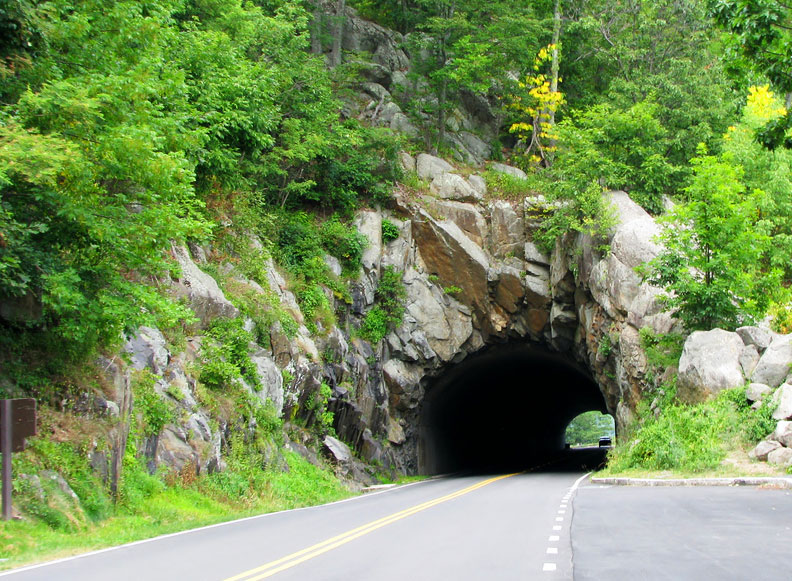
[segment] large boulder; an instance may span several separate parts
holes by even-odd
[[[503,201],[494,201],[491,206],[491,230],[492,250],[495,256],[500,258],[512,256],[522,259],[525,247],[525,229],[522,216],[518,214],[509,202]]]
[[[739,361],[744,345],[738,334],[719,329],[709,331],[696,331],[689,336],[685,343],[679,363],[678,395],[683,401],[690,402],[700,401],[722,390],[743,385],[745,381]]]
[[[774,391],[770,387],[764,384],[752,382],[749,385],[746,390],[746,398],[748,401],[755,402],[760,400],[766,395]]]
[[[422,211],[413,221],[413,237],[416,242],[420,256],[428,273],[437,276],[443,287],[458,287],[460,291],[456,298],[473,309],[476,318],[480,322],[486,319],[489,307],[487,274],[489,270],[489,261],[485,252],[465,235],[455,223],[448,221],[438,222]]]
[[[434,178],[430,186],[430,190],[440,198],[461,201],[478,201],[482,199],[481,193],[472,187],[470,183],[457,174],[451,173],[442,173]]]
[[[777,426],[769,438],[771,440],[777,441],[785,447],[792,448],[792,421],[783,420],[778,422]]]
[[[786,468],[792,466],[792,449],[784,447],[780,447],[770,452],[767,457],[768,463]]]
[[[433,180],[445,173],[452,173],[455,169],[450,163],[440,158],[424,153],[420,153],[416,159],[416,170],[419,177],[426,180]]]
[[[777,406],[772,415],[773,418],[777,420],[787,420],[792,419],[792,385],[788,384],[782,384],[773,395],[772,402]]]
[[[478,246],[483,247],[488,231],[486,220],[479,210],[479,206],[472,204],[448,200],[428,200],[433,215],[452,221]]]
[[[773,338],[761,357],[755,369],[751,378],[754,382],[767,384],[772,387],[777,387],[783,383],[790,374],[790,365],[792,365],[792,335],[780,335]]]
[[[410,333],[404,342],[409,343],[426,359],[431,359],[436,355],[443,361],[448,361],[453,358],[472,333],[472,324],[470,314],[464,307],[443,294],[442,290],[432,285],[411,268],[404,276],[404,282],[407,295],[407,304],[403,328]]]
[[[745,326],[737,329],[736,332],[743,340],[746,346],[754,345],[761,354],[771,343],[774,335],[770,330],[753,326]]]
[[[186,297],[190,306],[200,321],[201,328],[207,328],[215,318],[236,318],[239,314],[238,309],[227,299],[215,280],[203,271],[194,263],[186,247],[173,245],[172,252],[181,269],[181,274],[174,284],[175,295]]]
[[[385,383],[389,390],[391,404],[394,408],[403,410],[412,409],[419,405],[423,396],[423,390],[420,383],[423,373],[420,367],[407,364],[397,359],[389,359],[383,366],[382,370]]]
[[[283,376],[280,370],[275,363],[270,353],[266,350],[262,349],[258,349],[250,354],[250,360],[255,366],[260,381],[259,385],[254,387],[257,396],[261,399],[262,403],[271,402],[279,416],[282,411],[284,403]]]
[[[518,168],[504,164],[500,163],[491,163],[489,166],[493,171],[511,176],[512,177],[520,179],[527,180],[528,176],[524,171]]]
[[[779,442],[772,440],[765,440],[761,442],[753,449],[748,454],[750,458],[762,461],[766,461],[770,453],[782,447]]]
[[[148,369],[158,375],[164,371],[169,361],[169,354],[165,338],[158,329],[143,326],[138,328],[134,336],[128,339],[124,346],[124,351],[128,354],[131,366],[137,370]]]

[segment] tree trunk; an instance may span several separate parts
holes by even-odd
[[[336,67],[340,65],[342,60],[341,49],[342,45],[345,16],[345,12],[346,0],[336,0],[335,13],[333,24],[332,39],[332,45],[330,57],[330,67]]]
[[[311,4],[313,8],[312,16],[309,28],[311,43],[311,53],[317,55],[321,55],[323,51],[321,35],[322,33],[322,12],[321,12],[318,0],[314,0]]]
[[[554,7],[553,25],[551,63],[551,73],[550,90],[552,94],[557,93],[558,89],[559,69],[559,50],[561,19],[561,0],[556,0]],[[551,167],[554,153],[557,143],[552,137],[548,139],[547,148],[542,149],[541,156],[546,167]],[[546,120],[546,130],[551,129],[555,123],[555,111],[552,107],[542,113]]]
[[[561,0],[556,0],[554,8],[552,44],[551,77],[550,89],[554,94],[558,89],[559,67],[559,52],[558,47],[560,40],[561,16]],[[549,124],[553,126],[555,119],[555,111],[551,110],[549,114]]]

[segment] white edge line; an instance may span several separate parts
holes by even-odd
[[[117,550],[174,537],[198,532],[262,518],[293,512],[304,511],[340,504],[391,492],[415,485],[439,479],[436,477],[405,484],[391,488],[374,492],[366,493],[329,503],[265,513],[191,529],[185,530],[131,542],[120,545],[109,547],[50,561],[25,566],[0,572],[0,577],[9,576],[14,574],[58,564]]]
[[[577,489],[584,479],[585,479],[592,474],[592,472],[588,472],[576,480],[572,487],[570,488],[569,493],[569,494],[573,494]]]

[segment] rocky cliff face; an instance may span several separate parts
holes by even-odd
[[[608,409],[623,427],[640,396],[646,363],[637,332],[643,325],[666,333],[674,323],[656,304],[657,289],[642,284],[632,269],[658,252],[652,240],[657,228],[650,216],[620,191],[609,194],[619,222],[610,235],[610,254],[601,254],[592,240],[580,235],[560,242],[549,256],[540,251],[531,238],[544,203],[540,197],[514,202],[487,199],[485,182],[477,175],[465,177],[447,162],[424,153],[415,159],[404,153],[403,164],[429,184],[427,194],[397,194],[391,209],[359,211],[355,222],[369,241],[350,305],[338,303],[339,325],[312,335],[304,324],[296,299],[273,263],[269,262],[269,290],[243,278],[230,263],[220,265],[226,276],[293,314],[300,326],[291,337],[277,321],[270,327],[268,341],[247,346],[261,383],[243,386],[253,396],[271,404],[286,419],[303,416],[324,382],[333,389],[327,408],[334,413],[335,433],[364,460],[405,472],[419,471],[420,417],[427,390],[437,378],[468,357],[496,345],[515,343],[538,346],[588,373],[602,391]],[[147,439],[144,451],[153,467],[162,463],[178,470],[191,463],[200,471],[222,469],[224,444],[240,426],[196,404],[197,381],[192,371],[208,338],[200,333],[214,318],[242,316],[225,296],[215,280],[199,268],[205,260],[205,249],[173,248],[183,272],[173,283],[173,290],[188,301],[199,319],[195,333],[180,352],[170,347],[157,329],[142,328],[125,344],[126,364],[119,357],[103,366],[117,394],[105,407],[114,415],[130,414],[129,385],[143,369],[154,377],[155,392],[179,408],[179,414],[157,435]],[[407,296],[404,322],[374,346],[356,336],[355,330],[364,314],[374,305],[375,291],[384,268],[391,266],[402,273]],[[400,236],[385,244],[381,238],[383,218],[397,225]],[[348,455],[330,441],[327,452],[353,473]],[[501,165],[499,171],[514,171]]]

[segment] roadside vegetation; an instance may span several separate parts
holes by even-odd
[[[9,568],[32,562],[57,558],[161,535],[259,514],[335,501],[353,495],[327,470],[314,466],[295,453],[283,451],[282,464],[266,470],[251,462],[255,458],[231,457],[226,471],[197,477],[193,467],[172,474],[150,474],[140,459],[129,453],[124,460],[124,475],[115,504],[84,454],[69,444],[36,440],[29,451],[14,457],[14,468],[17,473],[38,474],[37,479],[15,480],[14,504],[27,515],[26,519],[0,522],[0,568]],[[78,498],[74,499],[58,489],[57,472],[67,480]]]
[[[622,475],[667,472],[683,475],[693,475],[725,473],[733,475],[741,468],[722,464],[732,451],[747,451],[768,435],[775,427],[776,422],[772,418],[772,407],[765,405],[757,411],[752,410],[742,387],[724,391],[712,400],[697,404],[685,404],[676,400],[673,385],[666,384],[660,398],[640,403],[635,424],[628,433],[621,436],[610,454],[604,474],[618,474]]]
[[[113,478],[88,462],[86,438],[107,438],[111,425],[63,431],[60,422],[45,423],[29,451],[15,457],[15,473],[39,476],[15,480],[15,493],[29,521],[0,524],[4,567],[33,558],[33,553],[94,547],[259,512],[341,498],[348,494],[330,475],[283,448],[284,421],[238,386],[257,379],[248,351],[251,340],[265,346],[274,325],[293,338],[299,325],[268,285],[267,260],[278,263],[312,333],[321,334],[339,320],[333,304],[349,305],[367,242],[352,223],[356,209],[387,206],[393,187],[422,188],[416,176],[403,176],[396,156],[401,149],[447,153],[450,118],[467,98],[485,95],[497,128],[491,155],[525,169],[528,181],[486,171],[491,195],[513,201],[542,194],[548,210],[535,241],[546,250],[569,234],[582,233],[601,239],[613,221],[602,193],[621,188],[663,223],[666,251],[643,271],[646,280],[666,289],[666,307],[676,312],[686,331],[720,326],[729,329],[772,315],[776,331],[792,330],[792,178],[790,9],[782,3],[721,0],[598,1],[350,0],[365,16],[400,31],[413,61],[408,86],[393,96],[421,130],[411,143],[388,129],[364,125],[342,99],[354,90],[368,55],[351,55],[358,64],[328,68],[338,54],[321,52],[330,30],[316,30],[325,2],[278,0],[121,0],[114,2],[9,0],[0,7],[0,324],[0,390],[4,396],[34,396],[49,417],[76,412],[80,395],[98,389],[88,368],[96,357],[116,352],[124,337],[143,324],[161,329],[172,346],[182,346],[197,327],[194,313],[167,290],[180,273],[172,254],[173,244],[210,248],[204,268],[216,278],[229,299],[253,325],[218,321],[204,332],[197,373],[199,402],[240,429],[223,451],[229,467],[211,474],[155,473],[136,455],[146,438],[156,437],[176,412],[172,402],[155,394],[153,378],[141,374],[135,386],[137,424],[120,452],[119,471]],[[673,380],[661,378],[659,360],[646,379],[651,393],[628,438],[622,437],[612,456],[612,469],[709,470],[721,463],[730,442],[750,442],[767,435],[767,409],[749,413],[737,390],[694,408],[675,401]],[[375,306],[350,324],[353,337],[377,344],[403,320],[402,272],[386,268],[375,291]],[[334,431],[325,383],[289,419],[316,440]],[[679,337],[646,337],[645,350],[672,361]],[[59,497],[49,471],[67,480],[80,502]],[[264,292],[226,275],[229,263]],[[382,240],[398,239],[398,226],[385,220]],[[329,265],[328,255],[340,263],[340,274]]]

